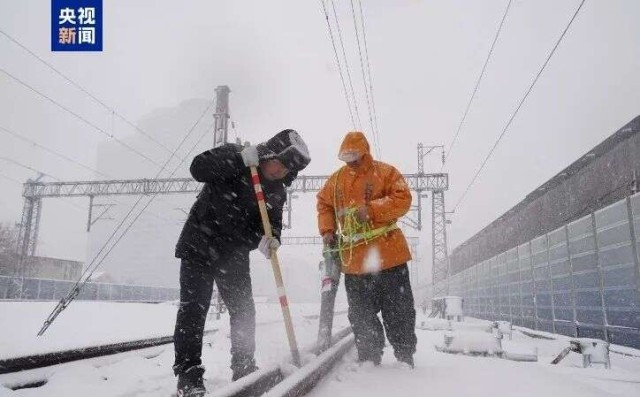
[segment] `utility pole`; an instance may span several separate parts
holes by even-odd
[[[214,115],[214,148],[226,144],[228,141],[228,124],[230,116],[229,115],[229,96],[230,90],[228,86],[224,85],[218,86],[215,90],[216,94],[216,111]],[[216,295],[214,299],[216,303],[218,315],[219,316],[222,309],[222,298],[218,288],[215,291]]]
[[[106,204],[94,204],[94,196],[90,194],[89,199],[89,209],[86,232],[90,232],[92,227],[97,221],[102,220],[112,220],[115,218],[105,217],[110,209],[116,205],[110,203]],[[97,217],[93,217],[93,207],[104,207],[104,209]]]
[[[445,153],[443,145],[427,146],[423,145],[422,143],[418,143],[417,147],[418,149],[418,166],[419,174],[424,174],[424,157],[432,152],[437,149],[441,149],[441,159],[443,166],[445,161]]]
[[[439,297],[448,295],[449,291],[448,285],[450,273],[447,242],[446,223],[447,225],[445,206],[444,191],[442,190],[432,192],[432,258],[433,262],[432,275],[435,297]]]
[[[230,91],[229,87],[225,85],[226,86],[219,86],[215,89],[216,95],[216,111],[214,115],[214,147],[220,146],[228,142],[228,121],[230,117],[229,114],[229,95]]]

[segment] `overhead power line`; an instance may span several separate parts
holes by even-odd
[[[335,21],[338,32],[338,35],[343,56],[345,68],[347,74],[353,102],[355,110],[356,117],[358,124],[358,129],[361,129],[361,120],[359,115],[359,111],[357,99],[353,85],[349,67],[348,60],[345,49],[343,39],[342,33],[336,9],[334,0],[331,0],[332,7]]]
[[[108,105],[102,100],[98,98],[86,89],[56,68],[45,60],[16,39],[4,31],[0,29],[0,34],[4,35],[9,40],[39,61],[66,81],[84,93],[107,110],[122,120],[133,128],[138,132],[164,149],[166,152],[171,153],[171,150],[166,146],[147,133],[114,109]]]
[[[0,156],[0,160],[8,162],[20,167],[40,174],[51,178],[57,181],[61,181],[59,178],[43,172],[37,169],[13,159],[4,156]],[[83,211],[86,209],[69,200],[64,200],[65,203]],[[19,184],[23,186],[23,183],[13,178],[2,175],[2,176]]]
[[[0,67],[0,71],[12,79],[35,93],[41,97],[46,99],[59,108],[70,114],[87,125],[91,127],[98,132],[117,142],[132,152],[155,165],[160,167],[160,164],[150,158],[143,153],[139,151],[103,129],[55,100],[43,93],[39,91],[27,83]]]
[[[93,168],[79,162],[59,152],[42,145],[14,131],[10,130],[6,127],[0,126],[0,131],[4,132],[31,145],[65,160],[78,166],[107,178],[112,178],[107,175]]]
[[[355,130],[357,129],[354,117],[351,103],[344,78],[343,72],[335,42],[326,7],[325,0],[320,0],[323,10],[325,18],[327,25],[328,31],[332,45],[342,84],[347,106],[351,121],[353,129]]]
[[[538,72],[536,76],[503,129],[501,133],[484,160],[453,209],[454,213],[464,199],[470,189],[477,179],[482,170],[494,152],[500,142],[507,132],[511,124],[542,74],[551,59],[583,6],[586,0],[582,0],[574,13],[551,51],[548,55],[544,63]]]
[[[374,127],[373,120],[373,113],[369,96],[369,90],[367,86],[367,81],[362,52],[359,35],[359,30],[353,0],[350,1],[353,19],[356,39],[358,50],[360,62],[360,66],[362,73],[363,80],[363,84],[365,89],[365,95],[367,103],[371,133],[374,138],[374,143],[376,150],[378,159],[380,156],[380,150],[377,137],[376,131]]]
[[[51,178],[57,181],[61,181],[60,179],[56,177],[32,167],[10,158],[2,156],[0,156],[0,160],[2,160],[13,164],[23,168],[43,175]]]
[[[97,254],[93,258],[72,288],[66,297],[61,300],[51,313],[37,335],[42,335],[56,318],[75,298],[79,293],[81,288],[90,278],[111,252],[127,234],[137,220],[159,194],[159,191],[152,196],[141,210],[118,237],[114,240],[115,236],[120,232],[123,226],[130,218],[134,211],[145,196],[141,195],[104,243]],[[177,152],[191,135],[213,104],[215,100],[212,100],[204,111],[196,121],[173,151],[171,155],[162,166],[157,173],[154,179],[157,179]],[[187,157],[185,156],[171,174],[172,177],[184,162]],[[189,154],[193,151],[202,138],[193,146]],[[112,245],[107,250],[110,243]]]
[[[362,1],[358,0],[359,9],[360,13],[360,17],[362,28],[365,53],[369,86],[369,90],[371,95],[371,99],[373,112],[374,124],[375,128],[374,132],[380,145],[380,140],[378,123],[373,86],[371,70],[371,64],[368,53],[368,49],[364,15],[362,9]],[[379,148],[378,155],[379,159],[382,159],[382,151],[380,146]]]
[[[485,61],[479,76],[477,80],[462,117],[459,123],[455,134],[448,148],[445,153],[445,155],[441,169],[443,168],[450,155],[460,133],[474,99],[486,70],[488,64],[490,60],[496,43],[499,37],[512,2],[512,0],[509,0],[504,12]]]
[[[4,132],[31,145],[77,166],[107,178],[112,179],[116,179],[116,178],[84,164],[67,156],[64,154],[50,148],[42,145],[12,130],[10,130],[0,125],[0,131]],[[165,217],[153,213],[149,213],[154,217],[165,222],[173,222]],[[111,199],[119,204],[123,205],[125,204],[116,199]],[[16,180],[18,183],[22,184],[24,183]]]
[[[0,177],[4,178],[8,180],[16,183],[21,185],[24,184],[20,181],[12,177],[5,175],[1,173],[0,172]]]

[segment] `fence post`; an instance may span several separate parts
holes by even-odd
[[[640,231],[635,230],[633,211],[631,203],[631,198],[627,196],[626,201],[627,207],[628,217],[630,228],[631,245],[634,263],[635,283],[635,287],[640,290],[640,259],[638,253],[638,237],[637,233]]]
[[[532,248],[531,247],[531,239],[526,244],[528,245],[529,255],[529,259],[531,272],[532,288],[532,293],[534,309],[534,325],[535,329],[539,329],[539,322],[537,308],[537,296],[536,279],[534,265]]]
[[[505,268],[506,280],[508,295],[509,317],[509,321],[512,325],[513,323],[513,313],[512,300],[513,288],[511,280],[511,275],[510,268],[508,263],[505,258]],[[517,253],[517,249],[516,247],[516,251]]]
[[[603,329],[604,337],[605,341],[609,342],[607,313],[606,310],[604,294],[604,285],[603,272],[602,267],[600,261],[599,246],[596,220],[594,211],[591,214],[593,234],[595,247],[596,265],[597,265],[599,280],[599,288],[601,299],[601,305],[603,317]]]
[[[547,268],[549,280],[549,285],[550,299],[552,319],[552,329],[553,333],[557,333],[556,330],[555,300],[554,279],[550,261],[550,254],[549,233],[545,234],[546,248],[546,258]]]
[[[518,313],[519,311],[520,324],[518,325],[524,325],[524,323],[522,295],[522,276],[520,267],[519,246],[520,245],[516,245],[516,260],[518,275],[518,296],[519,308]]]
[[[495,292],[494,298],[495,302],[494,318],[501,320],[502,313],[501,302],[500,280],[500,269],[499,258],[498,260],[499,255],[496,255],[494,264],[495,268],[495,272],[493,280],[493,288]]]

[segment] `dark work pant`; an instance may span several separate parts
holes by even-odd
[[[249,263],[249,251],[241,249],[221,255],[219,259],[205,263],[183,259],[180,271],[180,306],[178,311],[174,335],[175,356],[174,373],[177,375],[194,366],[201,365],[202,341],[206,317],[209,309],[214,281],[229,312],[230,317],[232,369],[241,368],[252,363],[255,350],[255,309],[252,292]]]
[[[348,315],[355,337],[359,360],[365,360],[378,361],[382,355],[384,346],[384,334],[383,327],[377,315],[381,311],[384,326],[384,330],[397,358],[411,356],[415,353],[417,340],[415,333],[415,321],[416,315],[407,264],[399,266],[376,273],[357,275],[345,274],[345,284],[349,308]]]

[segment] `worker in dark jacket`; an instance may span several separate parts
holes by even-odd
[[[214,280],[229,312],[231,333],[231,366],[234,381],[258,369],[254,361],[255,342],[255,314],[249,266],[249,252],[257,248],[269,259],[272,250],[278,249],[282,223],[282,213],[286,198],[286,188],[310,162],[307,146],[295,130],[283,130],[267,141],[256,146],[245,147],[235,144],[226,144],[197,155],[191,164],[190,171],[194,179],[205,184],[192,207],[177,244],[175,256],[181,258],[180,281],[180,302],[174,335],[175,357],[174,373],[178,376],[178,396],[203,396],[205,392],[202,376],[204,371],[201,361],[202,342],[205,320],[210,304]],[[274,237],[265,238],[250,172],[251,166],[257,166]]]

